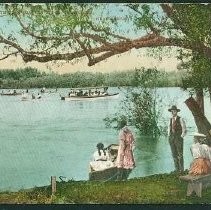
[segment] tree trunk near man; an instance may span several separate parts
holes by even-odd
[[[204,114],[201,110],[201,109],[198,104],[196,100],[192,97],[189,97],[185,102],[185,103],[188,107],[192,113],[194,117],[195,122],[198,129],[198,132],[205,134],[207,137],[207,141],[210,146],[211,144],[211,125],[207,119],[204,115]]]
[[[197,89],[196,92],[196,101],[199,106],[200,109],[203,114],[204,114],[204,99],[203,88],[199,89]]]

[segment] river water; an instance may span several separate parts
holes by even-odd
[[[91,101],[73,101],[69,102],[60,100],[60,95],[66,95],[69,89],[58,89],[58,91],[53,93],[44,93],[41,100],[21,101],[21,96],[0,96],[0,191],[9,190],[13,191],[25,188],[30,188],[36,186],[41,186],[50,184],[50,177],[55,176],[59,177],[61,175],[74,180],[88,180],[88,165],[96,146],[97,142],[103,142],[106,146],[112,143],[118,143],[118,132],[111,128],[106,128],[103,119],[107,116],[116,112],[119,108],[120,102],[124,96],[123,92],[117,88],[111,88],[110,92],[120,92],[120,97],[117,99],[103,99]],[[156,142],[146,137],[139,137],[134,128],[132,128],[136,137],[136,147],[134,152],[136,163],[136,167],[131,173],[130,178],[162,173],[167,173],[173,171],[174,167],[169,144],[166,136],[161,137]],[[178,88],[159,88],[158,91],[163,103],[162,115],[167,123],[170,114],[167,110],[172,104],[176,104],[181,110],[180,115],[185,119],[188,130],[184,143],[184,152],[185,168],[188,168],[192,158],[189,149],[192,142],[192,134],[196,129],[195,123],[191,113],[183,101],[189,97],[189,93],[185,92]],[[206,111],[210,109],[210,103],[208,98],[205,98],[205,107]],[[39,90],[33,89],[28,91],[37,94]],[[207,111],[208,121],[211,117],[211,113]]]

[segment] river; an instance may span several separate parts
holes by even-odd
[[[106,128],[103,119],[107,116],[116,112],[119,109],[120,103],[125,94],[117,88],[110,88],[111,92],[120,92],[120,97],[117,99],[105,99],[90,101],[61,101],[59,95],[66,95],[69,89],[59,89],[54,93],[46,93],[42,94],[42,99],[38,100],[22,101],[20,96],[0,96],[0,191],[8,190],[13,191],[21,189],[50,184],[50,177],[55,176],[59,177],[61,175],[74,180],[88,180],[88,165],[96,146],[97,142],[103,142],[106,146],[112,143],[118,143],[118,132],[111,128]],[[136,163],[136,167],[132,172],[129,178],[137,177],[141,177],[154,174],[173,172],[174,167],[169,144],[166,136],[160,137],[158,141],[153,141],[146,137],[138,137],[137,133],[133,128],[136,138],[136,147],[134,152]],[[193,138],[191,135],[196,129],[192,114],[184,103],[185,99],[189,98],[189,93],[185,92],[178,88],[159,88],[158,92],[162,99],[163,106],[162,115],[167,123],[170,115],[167,109],[174,103],[181,109],[180,115],[185,119],[188,130],[184,143],[184,154],[185,168],[188,168],[192,158],[189,150]],[[208,97],[205,97],[205,110],[210,110],[210,103]],[[35,89],[28,90],[37,94],[39,90]],[[209,111],[207,114],[209,120],[211,114]]]

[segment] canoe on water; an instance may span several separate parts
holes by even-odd
[[[116,93],[112,94],[103,95],[89,96],[65,96],[67,97],[61,96],[61,100],[69,101],[84,100],[100,99],[114,99],[119,97],[119,93]]]
[[[108,92],[108,88],[107,86],[101,87],[91,87],[75,88],[71,88],[68,94],[68,96],[60,96],[61,98],[61,100],[69,101],[86,100],[104,99],[114,99],[119,97],[119,93],[110,93]]]
[[[15,96],[23,94],[21,93],[1,93],[0,95],[3,96]]]

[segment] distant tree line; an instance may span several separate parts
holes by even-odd
[[[76,87],[99,86],[103,85],[108,86],[136,86],[134,78],[137,70],[129,70],[120,72],[116,71],[108,73],[104,73],[98,72],[94,73],[90,72],[82,72],[68,73],[60,75],[54,72],[47,73],[39,70],[35,68],[28,67],[26,68],[20,68],[15,70],[9,69],[0,70],[0,88],[39,88],[43,87],[50,88],[61,88]],[[171,87],[181,86],[182,81],[182,77],[180,72],[166,72],[162,71],[162,76],[157,82],[158,87]]]

